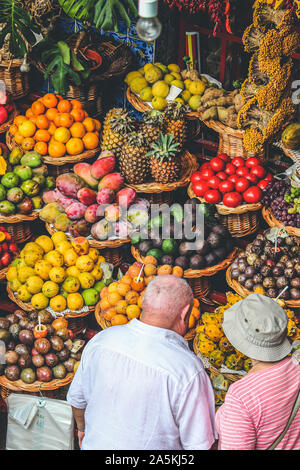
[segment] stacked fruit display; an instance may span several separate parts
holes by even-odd
[[[72,331],[68,329],[68,321],[62,318],[53,321],[53,317],[48,311],[32,312],[28,314],[21,310],[17,310],[12,314],[6,315],[6,317],[0,319],[0,338],[6,345],[5,364],[0,364],[0,376],[4,374],[7,379],[11,381],[16,381],[20,379],[24,384],[32,384],[36,381],[49,382],[54,379],[64,379],[68,373],[76,372],[81,356],[84,343],[74,339],[74,335]]]
[[[21,214],[28,214],[37,209],[41,209],[43,205],[42,194],[42,190],[53,188],[55,184],[54,178],[48,176],[47,166],[42,163],[41,155],[34,151],[30,151],[23,154],[22,150],[18,148],[14,148],[9,155],[1,159],[2,175],[0,182],[0,215],[5,216],[9,216],[16,213]]]
[[[284,225],[293,227],[300,228],[300,204],[299,206],[300,189],[292,186],[289,177],[275,182],[275,184],[269,184],[266,188],[262,201],[263,205],[267,208],[270,208],[276,219],[282,222]]]
[[[119,281],[111,283],[108,287],[103,288],[100,294],[101,299],[99,303],[100,312],[104,319],[111,323],[112,326],[127,323],[134,318],[139,318],[141,314],[142,308],[143,297],[147,286],[156,275],[171,274],[182,278],[182,270],[178,267],[174,267],[170,272],[163,267],[159,267],[156,257],[151,256],[145,257],[144,264],[135,261],[129,268],[125,274]],[[199,301],[194,298],[194,304],[190,318],[189,324],[189,328],[194,328],[196,321],[200,318]]]
[[[152,218],[148,222],[148,226],[143,228],[131,238],[132,243],[138,250],[142,256],[154,256],[161,264],[173,266],[179,266],[184,270],[190,269],[197,270],[216,265],[225,259],[232,251],[234,246],[232,238],[227,228],[218,222],[214,215],[214,206],[205,203],[201,204],[197,198],[187,200],[184,207],[179,204],[175,204],[171,207],[170,216],[166,217],[162,214]],[[204,228],[200,223],[198,228],[195,224],[197,224],[197,211],[204,216]],[[185,231],[188,227],[192,227],[191,233],[188,233],[185,238]],[[171,236],[167,238],[163,235],[167,230]],[[178,239],[176,234],[180,232],[180,236]],[[155,233],[153,239],[153,229]]]
[[[217,204],[223,203],[225,206],[233,208],[246,203],[250,204],[260,202],[263,196],[263,191],[273,179],[273,175],[266,170],[259,159],[255,157],[251,157],[246,160],[240,157],[231,159],[225,153],[213,158],[208,162],[201,165],[200,170],[194,173],[191,178],[192,190],[197,197],[202,197],[206,202]]]
[[[7,267],[11,262],[18,254],[19,253],[19,249],[15,242],[14,242],[13,238],[11,234],[7,232],[7,230],[4,226],[0,226],[0,269]]]
[[[74,173],[65,173],[57,177],[55,190],[44,193],[43,199],[46,205],[40,212],[40,218],[44,221],[53,225],[55,229],[70,233],[71,237],[91,235],[96,240],[104,241],[118,238],[127,239],[130,233],[148,213],[149,203],[145,200],[136,198],[136,193],[132,188],[123,188],[124,178],[120,173],[114,171],[115,167],[115,156],[110,152],[104,150],[93,164],[81,163],[74,165]]]
[[[236,258],[230,268],[231,274],[231,278],[236,281],[249,291],[257,292],[273,298],[279,297],[284,300],[300,300],[300,248],[296,237],[289,236],[276,228],[268,229],[264,234],[258,234],[254,241],[247,245],[246,249]]]
[[[9,129],[9,134],[14,137],[15,142],[22,147],[24,151],[34,150],[44,156],[48,155],[54,158],[59,158],[66,155],[71,156],[75,156],[89,150],[93,150],[97,148],[99,144],[99,133],[101,125],[99,121],[88,116],[87,112],[82,109],[82,104],[77,100],[68,100],[52,93],[47,93],[41,98],[33,102],[24,115],[18,115]]]
[[[209,85],[205,77],[199,75],[197,70],[189,70],[180,71],[180,67],[176,64],[170,64],[167,66],[159,62],[157,63],[148,63],[137,71],[133,71],[128,73],[125,80],[132,92],[139,96],[142,101],[149,102],[154,109],[161,110],[165,109],[168,103],[168,99],[173,99],[183,104],[187,104],[192,110],[197,110],[201,104],[201,96]],[[171,86],[174,86],[182,90],[176,98],[170,96]]]
[[[90,247],[88,241],[82,237],[69,241],[64,232],[57,232],[50,237],[43,235],[39,236],[34,242],[27,243],[20,253],[20,257],[13,262],[7,273],[7,278],[10,288],[16,295],[17,300],[26,303],[30,303],[33,308],[39,310],[49,308],[54,312],[63,312],[67,309],[72,312],[81,311],[85,306],[92,307],[99,301],[99,293],[105,284],[111,282],[112,268],[100,254],[98,250]]]
[[[222,326],[224,312],[238,301],[242,300],[242,297],[229,291],[226,295],[227,301],[226,305],[218,307],[213,313],[204,313],[201,317],[201,324],[196,329],[196,335],[197,349],[202,356],[207,357],[211,364],[217,368],[219,368],[223,365],[232,370],[244,370],[248,372],[252,365],[251,360],[234,348],[225,336]],[[288,318],[288,337],[293,341],[300,338],[300,330],[298,327],[298,321],[293,311],[285,308]]]

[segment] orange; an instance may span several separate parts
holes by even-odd
[[[58,102],[58,100],[54,93],[47,93],[42,97],[42,101],[46,108],[54,108],[57,106]]]
[[[73,109],[82,109],[82,104],[79,100],[73,99],[71,100],[70,101],[70,102],[72,106]]]
[[[117,291],[120,295],[125,296],[130,289],[131,291],[130,285],[126,284],[122,282],[119,282],[117,287]],[[123,312],[118,312],[121,313]]]
[[[81,122],[74,122],[71,127],[70,130],[72,137],[82,138],[85,134],[86,132],[85,128]]]
[[[56,129],[57,129],[56,125],[52,122],[50,122],[50,125],[48,129],[49,134],[52,136],[54,135]]]
[[[139,292],[143,290],[145,286],[145,282],[143,277],[138,278],[138,277],[132,279],[131,288],[136,291]]]
[[[49,142],[51,138],[51,135],[48,130],[40,129],[38,130],[37,130],[34,136],[35,140],[39,142]]]
[[[137,292],[132,290],[131,290],[126,294],[125,299],[129,305],[137,304],[139,296]]]
[[[75,122],[82,122],[85,118],[85,114],[83,110],[79,108],[74,108],[70,113],[74,119]]]
[[[48,152],[50,156],[54,158],[58,158],[64,156],[66,152],[66,148],[64,144],[60,142],[58,142],[53,139],[53,140],[50,141],[48,148]]]
[[[121,295],[116,292],[112,292],[108,294],[107,299],[109,303],[111,306],[115,306],[120,300],[123,300]]]
[[[60,126],[70,128],[72,125],[74,121],[74,119],[72,115],[68,113],[62,113],[60,116]],[[56,122],[55,123],[56,125]]]
[[[41,100],[38,100],[33,102],[31,107],[34,115],[40,115],[45,113],[45,107]]]
[[[35,133],[36,129],[36,125],[31,121],[30,120],[26,120],[21,123],[18,129],[19,133],[24,137],[32,137]]]
[[[17,144],[22,144],[23,140],[24,140],[24,137],[18,132],[20,131],[17,131],[14,136],[14,139]]]
[[[25,137],[23,141],[22,140],[22,145],[21,145],[23,150],[25,151],[29,151],[33,149],[35,144],[35,140],[31,137]]]
[[[46,117],[47,117],[49,121],[53,121],[56,116],[58,113],[58,112],[57,108],[50,108],[48,109],[47,109],[46,113]]]
[[[143,298],[144,297],[140,295],[138,301],[138,305],[140,308],[141,310],[142,308]]]
[[[54,135],[55,140],[59,142],[65,143],[70,139],[71,135],[70,130],[64,127],[60,127],[56,129]]]
[[[145,276],[149,276],[156,275],[157,271],[157,269],[155,265],[153,264],[146,264],[144,268],[144,272]]]
[[[99,138],[95,133],[91,132],[87,132],[82,139],[84,145],[87,150],[91,150],[97,148],[97,147],[99,144]]]
[[[133,278],[138,276],[141,270],[142,265],[139,265],[141,264],[135,262],[136,263],[132,263],[134,264],[130,266],[127,272],[128,275],[133,279]]]
[[[145,266],[147,264],[152,264],[156,266],[157,266],[158,262],[156,258],[153,256],[147,256],[144,258],[144,262]]]
[[[48,152],[48,146],[46,142],[45,142],[40,141],[36,143],[34,147],[34,150],[41,155],[46,156]]]
[[[109,288],[105,287],[101,290],[100,295],[100,299],[101,299],[105,298],[108,294],[108,289]]]
[[[112,326],[125,324],[128,323],[128,320],[126,316],[121,314],[116,314],[111,320],[111,324]]]
[[[63,99],[57,104],[57,108],[60,113],[70,113],[70,112],[72,109],[72,105],[69,100]]]
[[[127,304],[128,303],[124,300],[119,300],[115,306],[116,313],[121,314],[126,314]]]
[[[56,93],[56,98],[60,101],[64,99],[61,95],[57,94]]]
[[[71,155],[77,155],[83,152],[84,151],[84,147],[83,143],[81,139],[72,137],[69,140],[66,144],[66,149],[68,154]]]
[[[94,118],[95,128],[98,132],[99,131],[101,130],[101,124],[99,120],[95,119]]]
[[[132,280],[130,276],[128,275],[130,274],[125,274],[121,279],[121,283],[127,284],[127,285],[131,286],[131,282]]]
[[[102,312],[110,308],[111,306],[109,302],[108,301],[107,297],[106,297],[100,300],[100,308]]]
[[[36,121],[36,126],[40,129],[48,129],[50,123],[49,122],[48,118],[44,115],[38,115]]]
[[[95,130],[96,126],[95,125],[94,119],[90,117],[86,117],[83,121],[83,125],[84,125],[87,131],[87,132],[91,132]]]
[[[34,116],[33,112],[31,108],[28,108],[26,111],[25,116],[29,119],[30,119]]]
[[[169,265],[161,265],[163,266],[159,266],[157,271],[157,275],[164,275],[171,274],[172,272],[172,267]]]
[[[57,113],[56,116],[55,116],[53,121],[54,121],[55,126],[60,127],[61,125],[60,118],[61,120],[61,113]]]
[[[16,124],[12,124],[9,129],[9,133],[14,136],[18,130],[18,126]]]
[[[192,315],[197,319],[199,319],[201,315],[201,313],[199,309],[200,308],[193,307],[192,310],[191,315]]]
[[[139,306],[137,305],[129,305],[126,310],[126,313],[127,315],[130,319],[137,318],[140,316],[141,310]]]
[[[19,127],[22,123],[23,122],[27,120],[27,118],[23,115],[20,115],[16,116],[13,123],[17,125]]]
[[[112,282],[108,287],[108,293],[117,292],[118,284],[117,282]]]
[[[105,312],[103,316],[104,316],[104,317],[107,321],[111,321],[112,317],[114,317],[117,313],[116,309],[113,307],[109,307],[111,308],[108,308]]]
[[[183,269],[179,266],[174,266],[172,271],[172,275],[176,276],[177,277],[181,277],[182,279],[183,275]]]

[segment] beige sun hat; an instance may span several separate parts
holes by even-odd
[[[281,360],[291,352],[292,346],[287,337],[287,330],[288,318],[285,311],[272,299],[260,294],[255,293],[238,302],[224,312],[224,319],[222,324],[224,332],[227,338],[236,349],[250,358],[266,362],[275,362]]]

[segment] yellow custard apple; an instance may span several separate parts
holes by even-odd
[[[213,351],[212,351],[208,358],[211,364],[218,368],[222,367],[221,366],[225,361],[225,355],[221,350],[217,349]]]
[[[219,344],[219,348],[222,352],[227,353],[233,352],[234,350],[234,348],[226,337],[227,336],[224,336],[220,339]]]
[[[206,312],[201,317],[202,322],[204,325],[214,323],[212,324],[217,324],[218,322],[216,318],[214,313],[210,313]]]
[[[205,357],[209,357],[210,354],[216,349],[217,349],[217,345],[212,341],[208,339],[204,339],[198,342],[198,349],[200,354]]]
[[[223,329],[222,329],[221,325],[216,324],[212,323],[208,323],[210,324],[205,325],[205,330],[204,330],[207,337],[211,340],[215,342],[218,342],[224,335]]]
[[[252,362],[250,358],[246,358],[248,359],[245,359],[243,364],[243,368],[247,373],[252,367]]]
[[[233,370],[241,370],[243,367],[243,359],[235,354],[232,354],[228,356],[225,361],[225,366],[230,369]]]

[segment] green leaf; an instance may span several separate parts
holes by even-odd
[[[66,42],[62,41],[58,41],[57,44],[60,54],[62,57],[65,64],[70,65],[70,48]]]
[[[77,70],[82,71],[84,70],[84,68],[83,66],[77,58],[73,50],[71,50],[71,55],[72,67]]]

